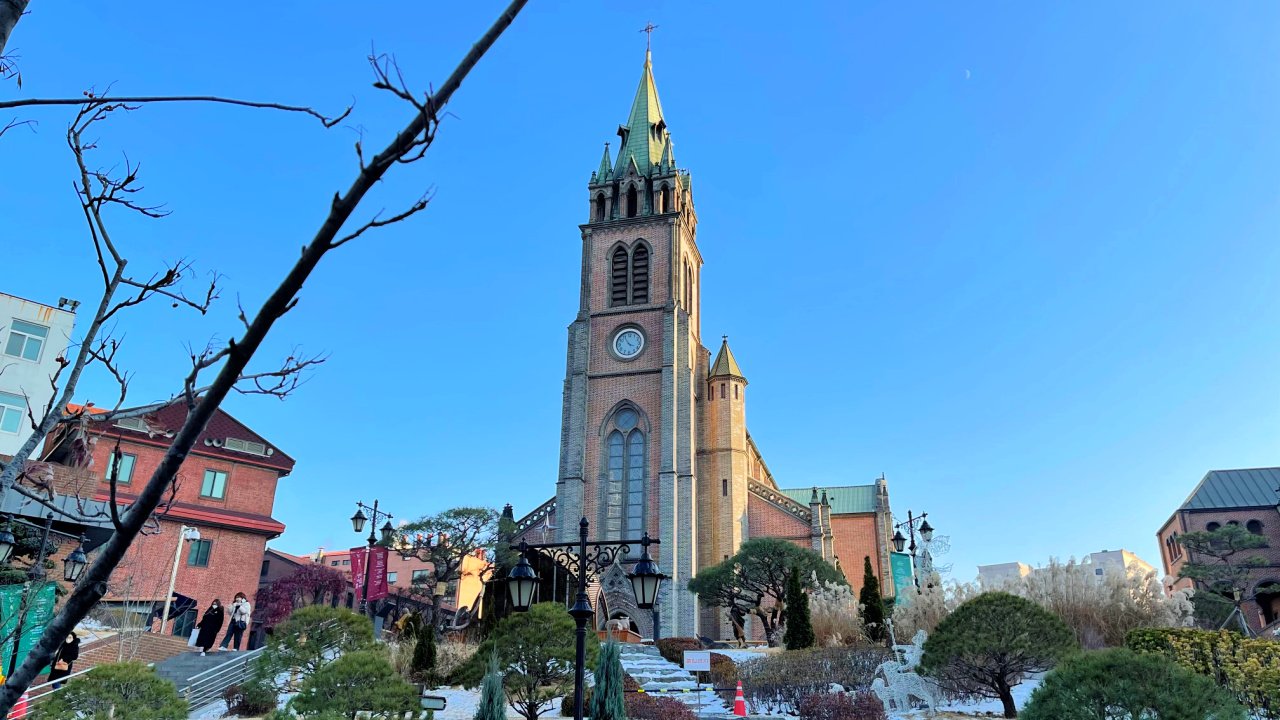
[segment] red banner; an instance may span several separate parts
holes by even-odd
[[[369,600],[377,600],[387,597],[389,593],[387,579],[388,549],[384,547],[373,547],[372,564],[368,578]],[[350,554],[352,573],[352,583],[354,588],[356,601],[362,601],[365,578],[365,558],[368,548],[351,548]]]

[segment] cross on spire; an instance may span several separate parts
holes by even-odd
[[[639,31],[646,33],[646,53],[650,52],[651,46],[651,36],[653,31],[659,27],[650,22]]]

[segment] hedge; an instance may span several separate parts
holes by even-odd
[[[1126,638],[1126,646],[1136,652],[1162,655],[1193,672],[1210,678],[1230,692],[1255,715],[1264,718],[1280,718],[1280,641],[1262,638],[1247,638],[1227,630],[1215,631],[1186,628],[1145,628],[1131,631]]]

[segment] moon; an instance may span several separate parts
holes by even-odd
[[[971,78],[971,72],[969,69],[965,69],[964,74],[965,72],[965,79],[968,80]]]

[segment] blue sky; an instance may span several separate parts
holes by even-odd
[[[586,182],[632,99],[643,59],[645,22],[654,22],[654,71],[680,163],[693,172],[703,255],[703,329],[709,344],[726,332],[750,382],[748,425],[783,485],[864,484],[885,473],[896,512],[925,511],[951,543],[955,577],[967,580],[980,562],[1032,562],[1125,546],[1158,565],[1155,531],[1207,470],[1277,463],[1280,128],[1280,6],[1270,3],[979,3],[736,3],[532,3],[458,93],[426,163],[396,170],[364,207],[393,209],[434,188],[428,212],[349,245],[324,263],[272,339],[264,361],[297,345],[332,357],[290,401],[233,397],[225,407],[299,460],[281,486],[275,513],[290,529],[275,545],[296,552],[354,544],[347,519],[356,500],[380,499],[402,518],[463,504],[512,502],[520,514],[554,494],[566,326],[575,314]],[[136,267],[183,255],[226,276],[227,302],[205,319],[157,305],[120,321],[137,401],[169,395],[183,373],[184,344],[234,332],[235,297],[255,308],[316,228],[334,191],[351,182],[357,127],[373,148],[406,120],[406,108],[371,91],[364,57],[371,47],[395,53],[411,82],[438,85],[500,9],[501,2],[322,4],[278,1],[236,7],[153,2],[67,5],[36,0],[9,43],[20,55],[25,84],[3,96],[64,96],[113,83],[118,93],[211,93],[355,109],[348,126],[329,130],[294,116],[205,106],[145,108],[102,129],[100,162],[141,161],[148,198],[174,211],[161,222],[119,216],[112,227]],[[94,301],[96,270],[71,189],[73,164],[62,137],[67,111],[30,111],[40,128],[0,139],[3,291],[51,302],[64,295]],[[105,399],[111,386],[90,377],[81,399]]]

